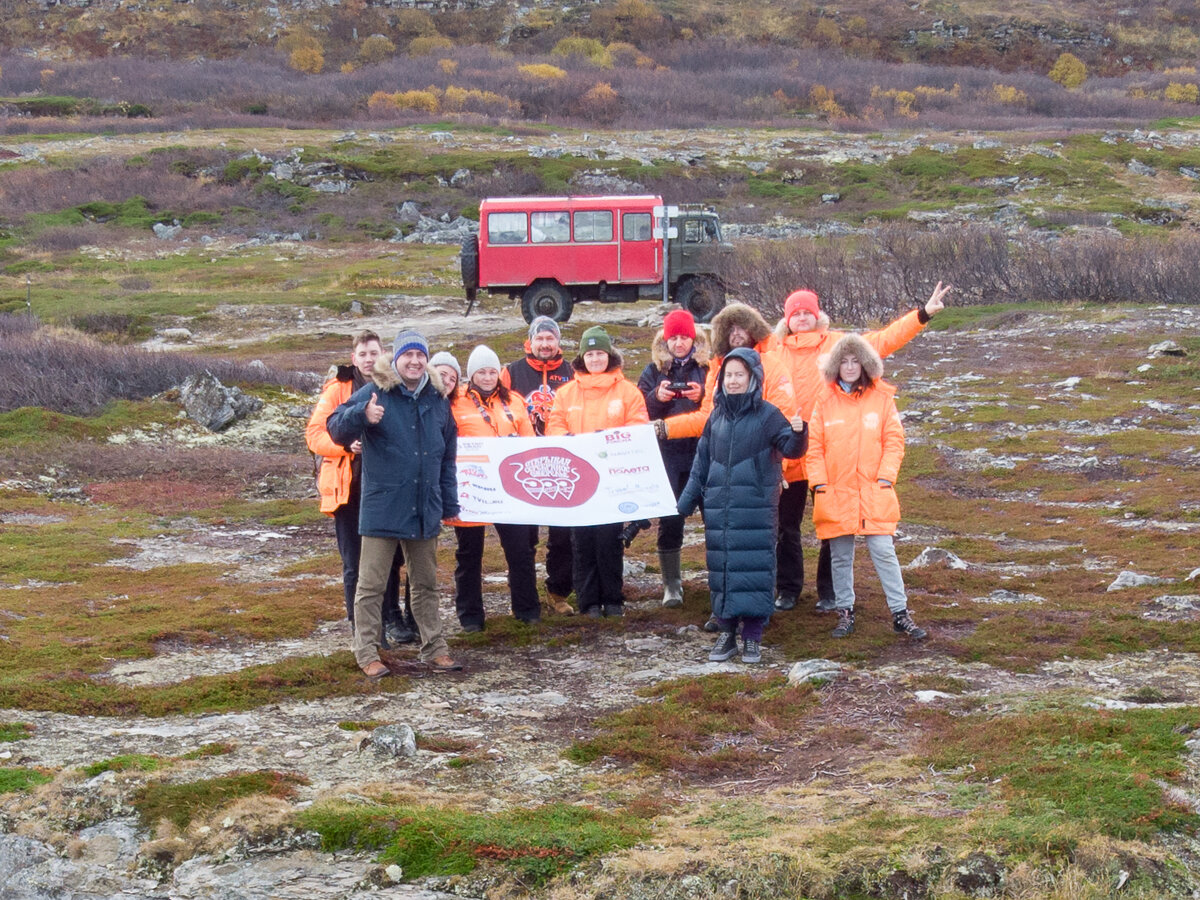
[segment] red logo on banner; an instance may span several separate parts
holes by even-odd
[[[599,482],[599,474],[588,462],[562,448],[548,447],[515,454],[504,459],[499,465],[502,486],[510,496],[543,507],[566,508],[579,506],[595,495]]]

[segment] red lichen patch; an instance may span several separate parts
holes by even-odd
[[[158,515],[176,515],[182,512],[194,512],[216,507],[237,497],[237,491],[230,488],[175,478],[150,478],[146,479],[98,482],[87,485],[85,491],[92,501],[122,508],[143,510]]]

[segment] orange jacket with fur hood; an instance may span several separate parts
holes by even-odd
[[[895,387],[882,381],[883,363],[878,353],[860,335],[845,335],[829,352],[821,370],[825,382],[812,416],[807,454],[809,480],[814,489],[814,521],[816,533],[821,540],[852,534],[894,534],[901,514],[894,486],[906,448],[904,431],[894,399]],[[847,393],[838,383],[839,362],[848,352],[857,357],[874,384],[864,390]]]

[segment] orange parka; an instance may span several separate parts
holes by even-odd
[[[501,396],[501,387],[485,400],[473,385],[467,384],[454,393],[452,411],[460,437],[519,436],[534,437],[535,433],[527,411],[525,400],[517,391],[507,391],[508,397],[506,402]]]
[[[880,380],[883,362],[866,341],[858,335],[846,335],[834,348],[821,371],[832,379],[825,382],[809,424],[808,467],[809,480],[814,489],[814,521],[817,537],[823,540],[850,534],[877,535],[894,534],[901,514],[894,487],[904,454],[905,442],[904,432],[894,399],[895,387]],[[848,351],[863,363],[863,371],[874,379],[871,387],[847,394],[837,382],[838,363]]]
[[[457,389],[453,397],[451,409],[460,437],[507,437],[512,436],[535,437],[536,433],[530,420],[525,400],[518,392],[508,390],[501,385],[490,397],[485,399],[474,386],[469,383]],[[461,527],[483,526],[483,523],[457,521],[453,523]],[[508,400],[502,399],[502,391],[508,394]]]
[[[847,333],[829,329],[829,318],[822,311],[815,331],[790,334],[786,320],[781,320],[776,327],[774,336],[778,349],[773,353],[786,369],[796,398],[796,410],[807,422],[811,419],[818,397],[822,395],[828,383],[822,376],[822,363],[834,347]],[[928,321],[922,310],[913,310],[881,329],[860,335],[880,357],[886,357],[902,347],[922,331]],[[784,480],[789,483],[805,480],[815,483],[807,473],[807,456],[784,462]]]
[[[574,361],[575,377],[556,391],[554,405],[546,431],[546,435],[583,434],[603,429],[648,423],[649,419],[643,395],[634,384],[626,379],[621,370],[622,359],[618,351],[610,351],[610,368],[603,373],[593,374],[587,372],[581,356]]]
[[[699,437],[712,411],[719,373],[726,355],[730,352],[729,333],[733,326],[738,325],[745,329],[755,343],[753,348],[759,353],[763,368],[762,396],[790,419],[796,413],[796,400],[788,372],[779,355],[769,326],[756,310],[743,304],[730,304],[717,314],[712,323],[712,341],[713,355],[708,371],[703,398],[699,410],[668,417],[665,421],[668,439]]]
[[[326,422],[332,412],[349,398],[353,391],[353,366],[338,366],[335,373],[326,382],[306,427],[306,443],[309,450],[323,458],[318,473],[318,487],[321,511],[332,516],[337,509],[347,503],[351,492],[353,453],[334,441],[326,428]]]

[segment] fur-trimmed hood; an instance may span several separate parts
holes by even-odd
[[[715,356],[723,357],[730,352],[729,335],[733,326],[738,325],[747,331],[755,345],[771,335],[771,328],[761,314],[753,308],[743,303],[734,303],[726,306],[712,319],[712,332],[711,351]]]
[[[615,348],[607,352],[609,356],[609,363],[605,371],[609,372],[623,367],[623,357],[619,350]],[[578,354],[572,361],[572,367],[575,372],[582,374],[589,374],[584,362],[582,354]]]
[[[372,374],[372,379],[376,386],[385,391],[389,391],[401,385],[402,381],[389,359],[384,355],[377,358]],[[438,371],[434,367],[427,365],[426,370],[430,386],[442,396],[447,397],[449,393]]]
[[[842,358],[847,355],[854,355],[862,365],[863,371],[873,382],[877,382],[882,378],[884,371],[884,364],[878,352],[863,338],[859,335],[851,333],[843,336],[821,362],[821,372],[825,381],[831,384],[837,381]]]
[[[651,352],[651,360],[659,372],[666,373],[669,369],[674,358],[667,346],[663,333],[660,327],[652,343]],[[710,341],[704,330],[698,328],[694,340],[692,357],[701,367],[707,367],[712,357],[712,350]]]
[[[817,322],[815,327],[811,333],[816,334],[827,332],[830,327],[830,320],[827,314],[822,310],[817,317]],[[791,334],[786,318],[781,318],[774,328],[774,334],[781,342]]]

